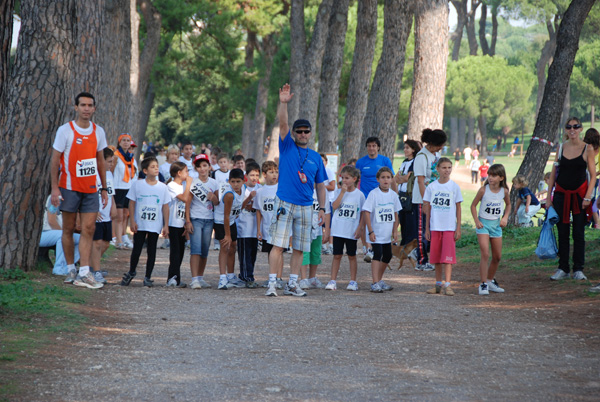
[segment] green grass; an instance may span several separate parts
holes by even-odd
[[[57,285],[58,280],[38,272],[26,273],[18,269],[0,269],[0,399],[9,397],[18,391],[19,385],[11,382],[9,374],[15,374],[14,364],[24,357],[31,357],[35,351],[56,340],[55,334],[63,332],[72,332],[80,329],[85,320],[84,316],[73,309],[74,305],[84,303],[91,293],[81,289]]]

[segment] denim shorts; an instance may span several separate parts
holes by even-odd
[[[193,227],[193,233],[190,233],[190,240],[191,250],[190,254],[195,255],[199,255],[205,259],[208,255],[213,229],[214,219],[206,219],[192,218],[191,220]]]
[[[479,229],[476,229],[476,233],[479,234],[487,235],[491,238],[502,238],[502,229],[500,226],[500,219],[491,220],[487,219],[479,218],[480,222],[483,224],[483,228]]]

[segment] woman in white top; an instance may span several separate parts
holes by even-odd
[[[131,148],[132,138],[129,134],[121,134],[118,139],[118,147],[115,153],[116,164],[113,174],[114,177],[113,182],[115,190],[114,202],[117,208],[117,215],[113,222],[114,223],[117,248],[132,248],[133,244],[126,234],[129,202],[127,194],[133,182],[137,180],[138,176],[138,166]]]

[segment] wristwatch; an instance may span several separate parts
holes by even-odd
[[[106,188],[100,188],[100,191],[107,191],[108,193],[108,189]]]
[[[325,212],[325,208],[321,207],[319,209],[324,212]]]

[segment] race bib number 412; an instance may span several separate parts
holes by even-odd
[[[154,206],[143,206],[140,210],[140,218],[142,221],[153,222],[157,221],[158,217],[158,207]]]

